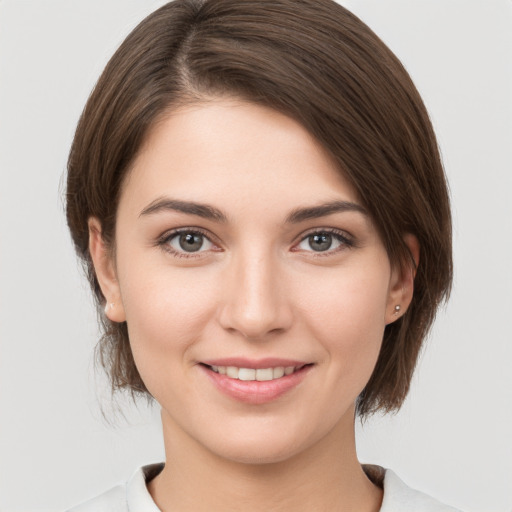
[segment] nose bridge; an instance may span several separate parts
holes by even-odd
[[[291,308],[284,289],[283,276],[278,259],[268,248],[262,248],[258,250],[245,251],[235,255],[228,271],[229,275],[227,279],[221,316],[221,324],[226,329],[238,332],[247,338],[257,339],[264,338],[268,333],[283,331],[289,328],[291,321]]]

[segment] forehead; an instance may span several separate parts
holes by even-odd
[[[123,188],[121,202],[141,207],[163,194],[188,200],[211,202],[225,207],[257,204],[288,205],[340,199],[357,201],[355,192],[325,148],[298,122],[272,109],[239,100],[221,99],[192,105],[174,110],[153,126],[136,158]]]

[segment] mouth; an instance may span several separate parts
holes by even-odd
[[[292,374],[308,365],[306,364],[302,364],[297,366],[282,366],[263,368],[249,368],[230,366],[206,365],[210,370],[221,375],[226,375],[228,378],[235,379],[242,381],[258,381],[260,382],[276,380]]]
[[[293,390],[305,379],[310,370],[314,367],[314,363],[309,363],[287,360],[268,360],[256,362],[230,359],[204,362],[199,364],[211,383],[223,394],[234,400],[250,404],[262,404],[270,402]]]

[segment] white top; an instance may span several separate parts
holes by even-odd
[[[164,464],[152,464],[138,469],[126,484],[119,485],[100,495],[72,509],[67,512],[161,512],[153,500],[146,486],[146,481],[151,479],[162,470]],[[398,478],[396,474],[390,470],[385,470],[383,485],[384,495],[380,512],[459,512],[454,508],[444,505],[428,495],[410,488]]]

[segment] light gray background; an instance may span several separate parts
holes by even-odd
[[[59,189],[74,128],[89,92],[109,56],[133,26],[163,1],[137,0],[0,0],[0,510],[15,512],[62,510],[128,477],[138,465],[163,459],[163,450],[157,409],[133,408],[112,428],[102,418],[100,403],[112,417],[106,384],[92,372],[92,352],[97,335],[88,289],[80,273],[68,237]],[[343,3],[369,24],[404,62],[425,99],[437,131],[452,192],[455,227],[456,284],[450,304],[440,316],[416,374],[409,399],[397,417],[375,418],[357,432],[361,459],[393,468],[407,482],[469,512],[512,511],[512,204],[512,1],[506,0],[348,0]]]

